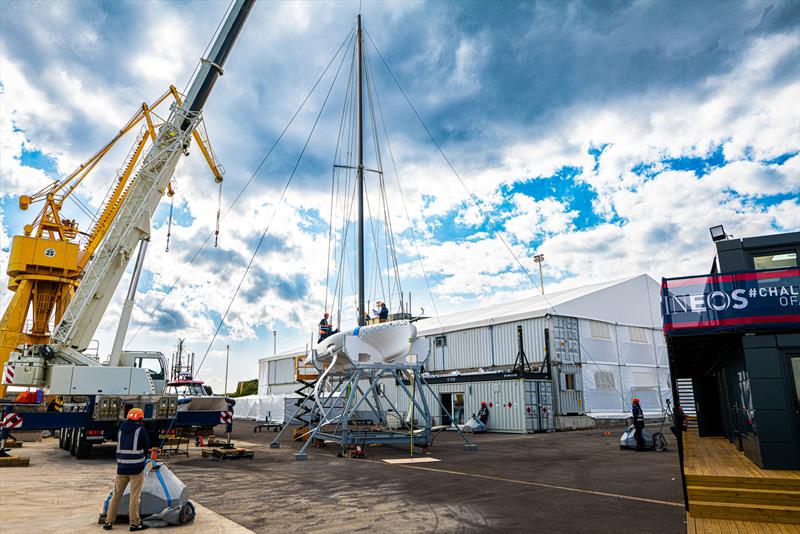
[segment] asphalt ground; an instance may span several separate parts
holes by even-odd
[[[466,452],[456,432],[441,433],[427,456],[440,461],[410,464],[388,464],[382,460],[409,458],[408,447],[367,447],[365,459],[340,458],[336,446],[308,449],[308,461],[295,461],[293,454],[300,447],[287,436],[278,450],[268,448],[275,432],[252,432],[253,423],[236,421],[233,441],[255,450],[255,458],[217,462],[201,458],[199,450],[192,446],[190,458],[176,457],[166,459],[177,476],[188,486],[190,499],[253,532],[433,532],[684,533],[686,529],[675,440],[669,435],[667,452],[619,450],[619,429],[606,436],[599,430],[524,435],[492,434],[471,436],[479,451]],[[36,457],[35,464],[50,488],[54,479],[62,479],[58,488],[67,494],[93,488],[99,502],[113,479],[114,445],[96,447],[90,460],[78,461],[59,449],[55,440],[44,440],[52,453]],[[76,509],[81,525],[91,526],[101,502]],[[33,501],[5,502],[4,512]],[[203,515],[199,514],[193,528],[203,530]],[[90,481],[84,475],[97,471]],[[26,512],[35,517],[36,507]],[[32,483],[26,490],[37,491]]]
[[[668,434],[668,452],[619,450],[619,429],[606,436],[599,430],[522,435],[488,434],[469,437],[478,445],[478,451],[466,452],[456,432],[444,432],[437,437],[429,456],[441,461],[417,464],[386,464],[383,459],[409,457],[409,449],[391,446],[368,447],[365,459],[337,458],[337,446],[307,449],[308,461],[296,461],[292,455],[300,446],[285,438],[280,449],[268,449],[275,432],[253,433],[251,422],[236,422],[233,441],[254,443],[255,459],[217,462],[194,458],[176,464],[174,470],[191,489],[191,497],[220,514],[256,532],[347,532],[370,531],[397,532],[462,532],[677,533],[686,531],[675,439]]]

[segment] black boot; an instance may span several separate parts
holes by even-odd
[[[132,531],[140,531],[149,528],[148,526],[143,524],[144,523],[139,523],[137,526],[131,525],[129,530]]]
[[[105,523],[104,524],[102,528],[105,530],[111,530],[112,528],[112,523],[107,523],[109,522]]]

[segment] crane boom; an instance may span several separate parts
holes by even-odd
[[[253,5],[255,0],[235,0],[210,51],[209,57],[202,60],[202,64],[195,77],[183,105],[175,105],[168,119],[160,129],[142,164],[133,187],[129,192],[103,242],[98,248],[72,300],[66,309],[51,338],[51,343],[58,350],[72,353],[84,350],[89,344],[138,243],[149,236],[151,219],[182,155],[187,149],[205,103],[217,79],[221,74],[226,59]]]

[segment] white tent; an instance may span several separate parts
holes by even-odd
[[[548,314],[566,316],[648,328],[661,329],[660,303],[659,298],[660,284],[646,274],[584,286],[527,298],[425,319],[417,323],[418,333],[422,336],[542,317]]]
[[[237,419],[263,421],[268,420],[278,422],[283,422],[288,417],[292,417],[291,408],[298,397],[291,395],[251,395],[237,398],[234,410],[234,417]]]
[[[419,334],[433,338],[432,353],[427,368],[435,374],[486,371],[512,367],[518,352],[517,325],[522,328],[526,356],[530,362],[544,362],[544,330],[549,328],[554,389],[559,415],[584,414],[597,418],[622,418],[628,415],[631,397],[640,397],[644,411],[655,418],[665,407],[664,399],[671,396],[666,348],[661,328],[660,284],[646,274],[584,286],[425,319],[417,323]]]

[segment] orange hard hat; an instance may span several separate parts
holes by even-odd
[[[144,415],[144,413],[141,409],[137,408],[134,408],[129,411],[127,415],[127,419],[137,421],[143,419]]]
[[[631,399],[633,404],[638,404],[640,403],[640,399],[638,397],[635,397]]]

